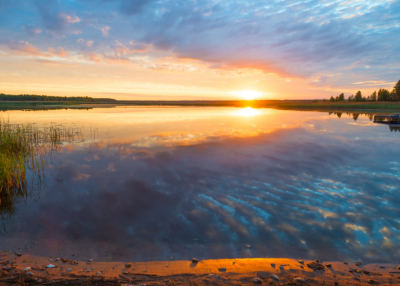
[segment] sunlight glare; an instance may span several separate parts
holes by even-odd
[[[249,117],[254,116],[259,114],[261,113],[257,110],[250,107],[245,107],[247,108],[244,108],[235,113],[235,115],[243,116],[244,117]]]
[[[240,90],[242,91],[238,91],[232,92],[232,93],[243,98],[247,100],[252,100],[256,98],[261,96],[262,94],[263,93],[258,91],[252,90]]]

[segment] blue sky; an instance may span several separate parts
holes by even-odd
[[[3,67],[0,72],[0,88],[5,92],[13,93],[82,94],[95,96],[107,94],[125,98],[219,98],[234,97],[235,91],[256,90],[265,98],[325,98],[343,91],[348,95],[360,89],[367,95],[375,89],[392,87],[399,78],[400,32],[400,1],[241,1],[95,0],[69,0],[65,1],[47,0],[0,0],[0,63]]]

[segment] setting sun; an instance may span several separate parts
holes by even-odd
[[[252,90],[244,90],[240,91],[236,91],[232,93],[243,98],[247,100],[252,100],[256,98],[261,96],[262,94],[263,93],[258,91]]]

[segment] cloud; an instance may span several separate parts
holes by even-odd
[[[127,58],[120,56],[116,55],[112,56],[110,56],[106,53],[105,53],[102,55],[105,62],[109,64],[128,64],[132,62]]]
[[[101,61],[101,59],[100,58],[96,52],[84,52],[83,54],[84,58],[92,62],[100,63]]]
[[[111,28],[109,26],[105,26],[100,29],[101,31],[103,36],[108,36],[109,34],[109,32]]]
[[[79,23],[81,20],[80,18],[72,13],[62,12],[59,9],[57,1],[47,0],[34,0],[34,3],[38,10],[41,18],[43,27],[49,32],[60,33],[66,30],[69,24]]]
[[[68,51],[64,50],[64,48],[60,47],[59,46],[56,52],[54,49],[55,48],[49,47],[48,52],[49,50],[49,54],[60,57],[66,57],[68,55]]]
[[[23,26],[22,28],[26,30],[29,36],[34,37],[35,37],[41,33],[42,33],[42,30],[39,28],[31,26],[26,26],[28,27]]]
[[[20,54],[38,57],[38,56],[47,57],[52,57],[49,54],[40,52],[38,48],[26,41],[18,41],[10,40],[2,44],[7,46],[10,50],[16,52]]]
[[[153,2],[157,1],[155,0],[123,0],[122,2],[121,0],[120,10],[122,13],[130,16],[131,15],[139,14],[140,13],[148,6]]]
[[[128,46],[126,46],[117,41],[115,41],[115,44],[111,47],[113,48],[115,53],[118,54],[123,55],[127,53],[129,54],[138,53],[145,53],[151,50],[151,45],[142,43],[135,43],[132,41],[130,41]]]

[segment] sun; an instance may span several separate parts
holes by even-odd
[[[243,90],[239,91],[236,91],[232,93],[243,98],[247,100],[252,100],[256,98],[261,96],[262,94],[263,93],[258,91],[252,90]]]

